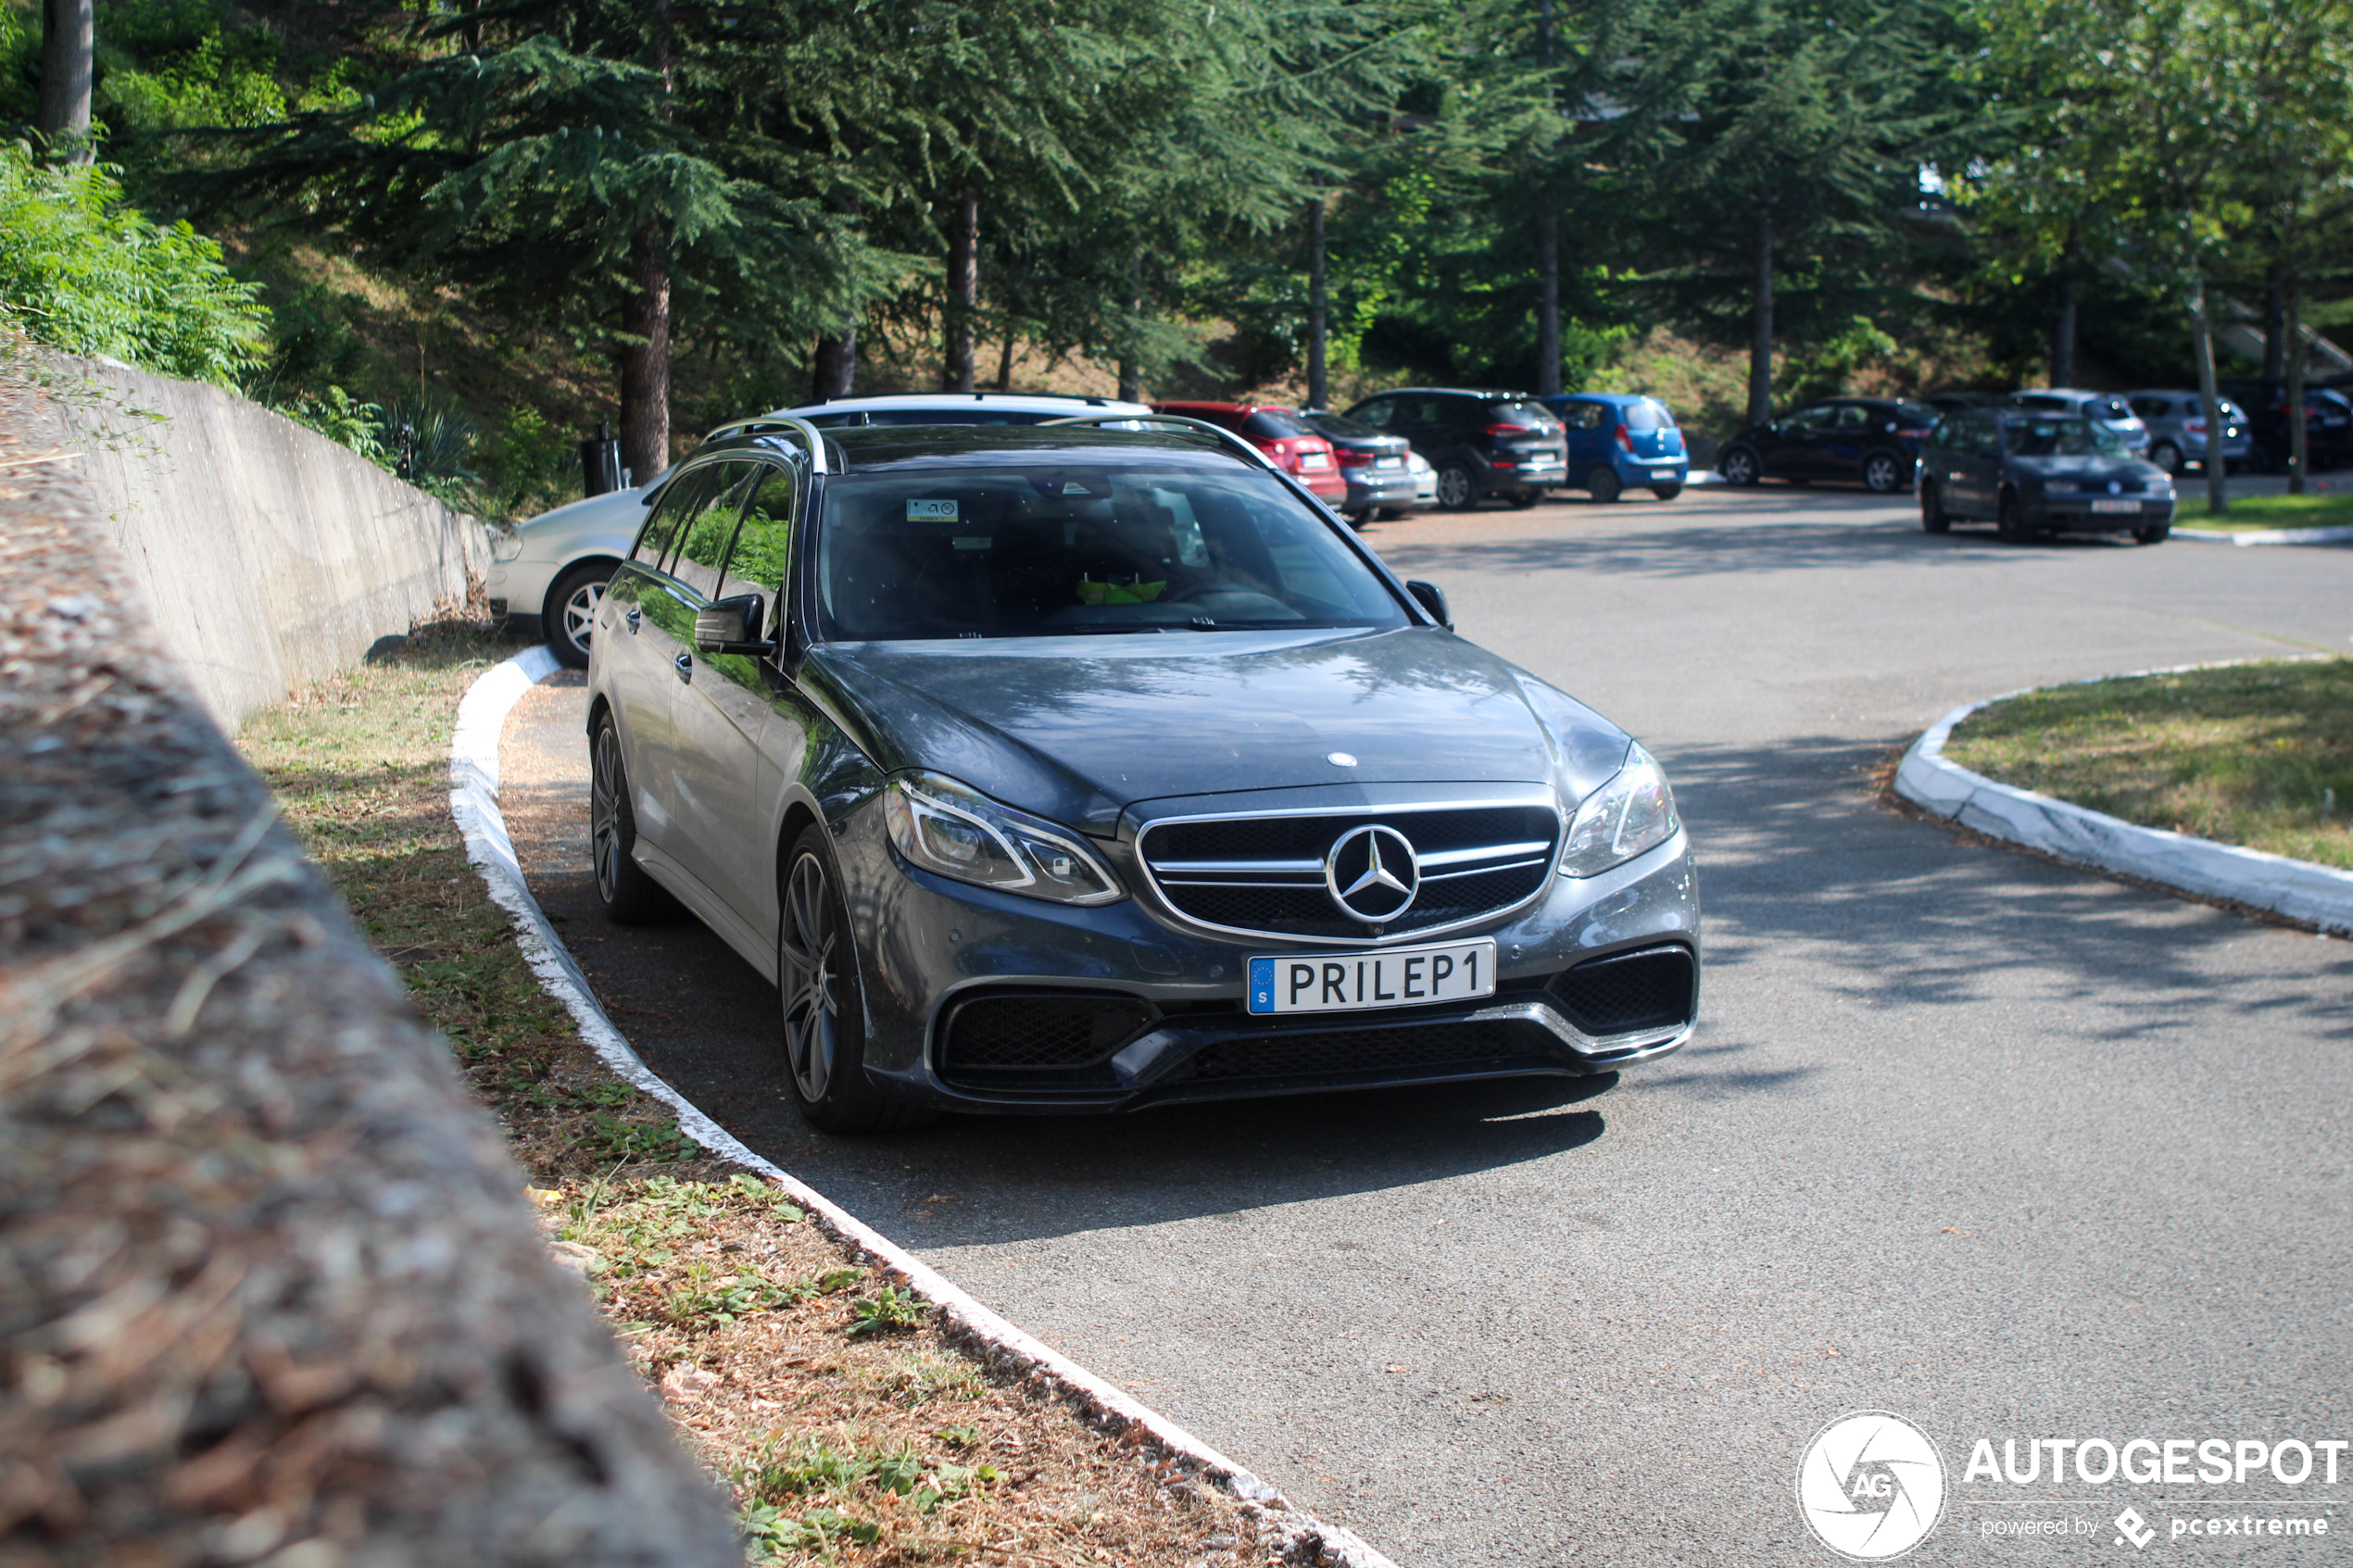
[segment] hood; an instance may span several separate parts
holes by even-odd
[[[2143,460],[2090,456],[2036,456],[2012,455],[2008,460],[2020,470],[2049,481],[2061,480],[2079,484],[2103,484],[2111,480],[2122,482],[2134,490],[2155,487],[2160,482],[2171,483],[2163,470]]]
[[[1355,784],[1549,783],[1575,801],[1604,783],[1622,762],[1629,736],[1579,703],[1483,649],[1434,627],[1372,633],[1333,630],[824,646],[811,652],[804,671],[837,699],[842,717],[884,771],[916,766],[945,773],[1004,802],[1109,837],[1127,805],[1161,797]],[[1331,762],[1335,751],[1355,757],[1354,767]]]

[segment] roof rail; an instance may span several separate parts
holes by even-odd
[[[1257,465],[1279,475],[1284,471],[1260,449],[1233,432],[1211,422],[1184,416],[1153,412],[1145,414],[1114,413],[1067,417],[1040,421],[1035,428],[1043,429],[1066,426],[1128,427],[1153,424],[1208,432]]]
[[[704,441],[714,441],[725,436],[759,434],[789,432],[799,435],[808,443],[813,473],[827,473],[824,438],[816,427],[805,420],[790,415],[771,414],[722,423],[706,433]]]

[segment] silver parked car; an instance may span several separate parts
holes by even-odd
[[[1398,580],[1341,521],[1240,438],[1192,420],[1151,429],[815,428],[795,420],[711,441],[665,483],[599,608],[589,664],[592,867],[606,912],[627,923],[682,902],[778,986],[777,1076],[812,1125],[839,1132],[911,1125],[938,1110],[1065,1112],[1410,1083],[1605,1072],[1674,1049],[1690,1035],[1699,994],[1699,912],[1690,846],[1662,771],[1629,734],[1565,694],[1451,632],[1441,593]]]
[[[496,535],[486,586],[494,615],[542,633],[560,660],[575,668],[586,666],[596,608],[614,569],[644,521],[644,504],[662,477],[555,508]],[[820,428],[900,424],[1033,424],[1049,420],[1108,413],[1150,414],[1145,405],[1095,397],[1043,395],[937,393],[837,398],[765,415],[805,418]]]
[[[2189,468],[2203,468],[2207,456],[2208,421],[2201,395],[2194,390],[2154,389],[2122,394],[2127,408],[2149,429],[2148,459],[2171,474],[2179,475]],[[2242,467],[2249,456],[2253,435],[2246,413],[2227,397],[2218,399],[2223,428],[2218,450],[2228,472]]]
[[[2026,389],[2013,394],[2008,400],[2013,407],[2037,413],[2075,417],[2095,420],[2116,433],[2133,456],[2146,457],[2150,446],[2150,431],[2118,395],[2065,388]]]

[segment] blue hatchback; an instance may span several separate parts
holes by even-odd
[[[1627,488],[1644,486],[1663,501],[1680,495],[1689,474],[1689,458],[1682,433],[1664,403],[1642,395],[1576,393],[1539,400],[1560,419],[1567,433],[1567,483],[1587,489],[1598,503],[1615,502]]]

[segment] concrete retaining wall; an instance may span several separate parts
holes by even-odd
[[[484,526],[316,433],[219,387],[152,375],[108,361],[51,360],[70,446],[82,452],[78,470],[152,613],[162,642],[215,719],[232,731],[243,717],[308,682],[359,662],[373,643],[462,602],[487,567],[488,535]]]

